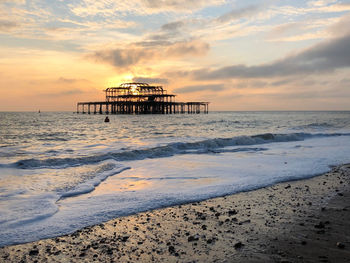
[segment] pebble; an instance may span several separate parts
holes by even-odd
[[[197,234],[198,235],[190,236],[188,238],[188,242],[198,241],[199,239],[199,235]]]
[[[238,213],[235,209],[228,211],[228,215],[230,216],[234,215]]]
[[[175,249],[174,246],[170,245],[169,247],[168,245],[168,250],[170,254],[174,254],[175,253]]]
[[[33,248],[35,249],[30,250],[29,254],[30,256],[34,256],[39,254],[39,250],[37,248]]]
[[[322,221],[320,222],[316,225],[314,227],[318,229],[322,229],[325,228],[325,225]]]
[[[343,249],[345,248],[345,245],[343,243],[339,242],[337,242],[336,245],[338,248]]]
[[[243,247],[244,245],[244,244],[240,242],[236,242],[238,243],[235,243],[234,247],[235,249],[239,249]]]
[[[128,240],[129,236],[124,236],[120,238],[122,242],[126,242]]]

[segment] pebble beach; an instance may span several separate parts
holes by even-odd
[[[260,189],[212,199],[165,208],[114,219],[98,225],[86,227],[71,234],[50,239],[0,248],[0,261],[5,262],[350,262],[350,164],[332,168],[328,173],[308,179],[283,183]]]

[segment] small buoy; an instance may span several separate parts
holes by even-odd
[[[107,115],[104,121],[105,122],[109,122],[110,121]]]

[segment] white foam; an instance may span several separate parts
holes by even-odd
[[[84,226],[99,223],[115,217],[131,214],[136,212],[228,194],[259,188],[279,182],[310,177],[328,171],[330,165],[335,165],[350,162],[350,136],[334,136],[332,137],[317,137],[301,141],[293,141],[277,143],[264,143],[264,150],[257,150],[234,151],[242,146],[229,146],[224,152],[208,154],[192,154],[178,155],[161,159],[145,159],[126,162],[132,169],[118,167],[116,171],[122,172],[115,176],[109,176],[114,173],[110,171],[104,171],[94,179],[66,193],[66,197],[55,204],[60,209],[48,217],[16,225],[14,229],[0,228],[0,245],[23,242],[69,233]],[[94,186],[96,191],[87,193]],[[108,179],[98,185],[104,178]],[[83,195],[75,194],[88,193]]]
[[[62,222],[53,222],[51,226],[46,226],[42,229],[42,222],[48,220],[61,211],[57,202],[62,199],[88,193],[92,191],[102,182],[109,177],[117,174],[130,168],[117,163],[113,160],[109,160],[101,163],[94,167],[82,169],[78,169],[79,173],[76,173],[76,178],[72,177],[72,167],[70,171],[62,171],[68,173],[68,177],[64,177],[63,174],[58,173],[48,174],[44,171],[34,177],[29,174],[21,175],[22,179],[22,184],[11,184],[11,175],[7,175],[7,179],[10,183],[5,188],[1,189],[0,202],[0,209],[1,213],[0,222],[0,246],[19,242],[23,242],[45,237],[52,236],[52,233],[64,229],[70,229],[60,223],[67,224],[66,218],[61,218]],[[33,233],[31,229],[39,229],[37,233]],[[7,171],[11,174],[11,169]],[[69,212],[74,214],[74,211]],[[52,228],[58,228],[53,230]]]
[[[116,168],[111,171],[106,171],[102,173],[101,173],[89,180],[76,186],[74,189],[64,192],[60,194],[60,199],[79,195],[88,193],[94,190],[96,186],[97,186],[106,179],[110,176],[112,176],[116,174],[118,174],[125,170],[130,169],[130,167],[119,167],[121,168]]]

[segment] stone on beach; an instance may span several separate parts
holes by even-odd
[[[335,168],[328,174],[306,180],[283,183],[258,190],[172,207],[132,215],[115,219],[105,223],[84,228],[69,235],[25,244],[0,248],[0,262],[20,262],[23,258],[27,262],[79,262],[83,261],[90,262],[196,262],[246,262],[250,260],[256,262],[346,262],[350,255],[347,249],[349,240],[345,237],[350,235],[350,221],[349,200],[350,165]]]

